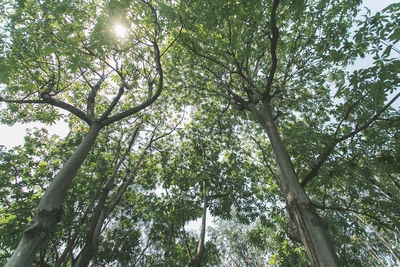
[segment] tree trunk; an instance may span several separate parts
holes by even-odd
[[[170,256],[171,248],[173,241],[175,230],[175,224],[173,223],[171,223],[170,227],[169,236],[168,234],[167,244],[166,248],[164,252],[164,257],[162,266],[164,267],[168,267],[168,265],[170,260]]]
[[[263,100],[263,111],[258,110],[255,106],[251,106],[251,110],[263,127],[267,134],[271,144],[275,157],[278,166],[280,185],[285,197],[290,223],[294,226],[299,238],[305,247],[307,256],[313,266],[321,266],[325,267],[332,266],[339,266],[338,259],[331,243],[327,235],[326,223],[318,215],[313,208],[309,199],[299,182],[290,158],[288,153],[278,133],[271,110],[269,103]]]
[[[208,201],[206,187],[206,180],[204,177],[203,182],[203,193],[202,191],[203,197],[203,207],[202,220],[200,236],[196,253],[196,255],[192,261],[190,262],[189,266],[196,267],[200,267],[201,265],[202,258],[204,253],[204,249],[205,245],[204,246],[205,241],[206,225],[206,217],[208,205]]]
[[[24,232],[21,241],[11,257],[7,262],[6,267],[22,267],[31,266],[33,258],[41,246],[45,244],[59,221],[61,220],[63,202],[69,187],[78,170],[86,158],[96,139],[102,127],[101,125],[93,124],[77,149],[54,178],[50,185],[43,196],[37,208],[35,216]]]
[[[104,208],[99,211],[99,214],[95,214],[94,219],[89,232],[87,235],[87,239],[84,247],[80,253],[77,259],[76,264],[73,265],[76,267],[84,267],[88,266],[95,253],[97,250],[98,245],[102,227],[106,218],[107,218],[107,214],[105,210],[105,208]]]
[[[151,143],[145,148],[136,164],[135,169],[131,171],[129,175],[127,175],[124,182],[119,187],[116,193],[108,205],[105,205],[110,192],[114,183],[115,178],[121,165],[125,160],[126,156],[130,153],[131,148],[135,141],[140,128],[138,127],[135,134],[132,137],[129,145],[124,155],[116,166],[112,176],[107,182],[102,195],[95,209],[94,216],[93,216],[89,231],[86,236],[85,244],[78,256],[75,264],[72,265],[75,267],[83,267],[88,266],[91,260],[97,251],[102,228],[106,219],[118,204],[127,188],[132,181],[136,174],[137,170],[141,167],[141,163],[145,156],[145,152],[149,148]]]

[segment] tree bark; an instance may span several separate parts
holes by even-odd
[[[173,223],[171,223],[169,231],[169,233],[167,241],[166,249],[165,249],[163,257],[164,257],[162,265],[162,267],[168,267],[169,261],[170,261],[170,257],[171,249],[174,237],[175,231],[175,224]]]
[[[11,257],[7,262],[6,267],[14,267],[31,266],[34,257],[41,246],[45,244],[59,221],[61,220],[63,202],[69,187],[78,170],[83,163],[94,144],[97,137],[103,126],[93,123],[88,132],[76,150],[61,169],[56,175],[40,201],[35,216],[24,232],[21,241]]]
[[[196,254],[194,258],[190,263],[189,266],[196,267],[200,267],[201,265],[202,258],[204,253],[205,242],[206,224],[206,217],[208,205],[208,200],[206,188],[206,180],[204,177],[202,182],[203,184],[202,196],[203,194],[203,207],[202,220],[200,236],[197,249]]]
[[[103,205],[102,209],[96,212],[95,216],[94,216],[96,220],[94,220],[92,224],[86,240],[85,245],[78,257],[76,262],[75,267],[84,267],[88,266],[96,251],[99,243],[99,239],[101,232],[102,227],[106,218],[107,218],[107,213]]]
[[[289,155],[280,137],[275,124],[270,105],[268,101],[263,101],[263,110],[258,110],[254,105],[250,105],[250,109],[264,129],[270,141],[275,157],[278,168],[280,185],[285,198],[290,223],[294,226],[299,238],[305,247],[307,256],[313,266],[340,266],[338,262],[338,258],[327,235],[326,223],[318,215],[313,208],[309,199],[299,182]]]

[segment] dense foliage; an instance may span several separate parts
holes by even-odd
[[[360,14],[361,1],[255,0],[201,0],[171,1],[167,0],[25,1],[6,0],[1,2],[0,30],[0,121],[5,124],[37,121],[52,125],[63,119],[69,124],[69,132],[65,138],[50,136],[45,129],[29,131],[23,145],[12,148],[0,146],[0,265],[15,266],[221,266],[363,266],[388,266],[400,264],[400,113],[399,109],[400,61],[396,45],[400,40],[400,4],[394,3],[376,14]]]

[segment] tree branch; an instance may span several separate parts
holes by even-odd
[[[148,97],[145,101],[138,105],[126,111],[120,113],[112,117],[108,118],[104,117],[101,121],[103,125],[108,125],[116,121],[121,120],[138,112],[146,108],[155,102],[161,94],[163,90],[164,77],[161,63],[161,59],[160,50],[158,44],[156,40],[157,36],[156,36],[152,42],[153,45],[154,61],[156,65],[156,69],[158,74],[158,81],[157,90],[152,97]],[[151,10],[153,14],[155,23],[160,32],[160,26],[158,20],[157,14],[153,6],[149,3],[143,0],[141,1],[146,4]],[[155,34],[157,35],[157,30]]]
[[[266,87],[265,91],[263,95],[263,100],[266,100],[270,95],[272,84],[275,74],[277,67],[277,55],[276,53],[278,40],[279,36],[279,32],[278,28],[276,24],[276,12],[278,7],[279,1],[280,0],[274,0],[271,13],[271,26],[270,24],[272,34],[271,45],[270,50],[272,63],[268,78]]]
[[[272,175],[276,180],[277,181],[279,181],[278,176],[272,168],[268,163],[266,153],[264,149],[258,141],[252,136],[249,137],[256,143],[256,144],[260,150],[261,150],[264,163],[267,168],[268,168]]]
[[[16,100],[4,99],[4,98],[0,96],[0,101],[3,102],[8,103],[25,104],[45,104],[47,103],[43,100],[37,99],[39,100]]]
[[[95,105],[95,100],[97,93],[100,88],[101,84],[103,83],[105,79],[104,76],[93,86],[89,83],[83,75],[84,78],[87,83],[91,89],[91,90],[89,93],[87,100],[87,114],[90,118],[95,119],[95,115],[94,111]]]
[[[214,58],[209,55],[203,54],[199,52],[192,46],[187,43],[188,42],[182,41],[185,46],[195,54],[198,56],[208,60],[222,67],[228,71],[228,72],[232,72],[230,68],[228,66]]]
[[[380,220],[378,216],[370,214],[365,212],[359,211],[345,207],[337,207],[327,206],[323,206],[319,204],[315,203],[312,202],[312,204],[315,208],[323,210],[334,210],[342,212],[351,212],[357,214],[363,215],[375,220],[378,223],[386,228],[387,228],[395,232],[396,232],[396,230],[392,228],[392,227],[381,221]]]
[[[334,133],[334,134],[335,139],[340,128],[343,123],[348,117],[353,109],[366,97],[367,97],[368,94],[365,94],[359,99],[351,105],[349,107],[342,119],[339,123]]]
[[[352,132],[341,137],[333,140],[330,144],[326,146],[323,152],[318,156],[317,161],[310,171],[303,179],[300,183],[302,187],[305,187],[309,181],[316,177],[319,171],[322,166],[326,161],[333,150],[337,144],[345,140],[354,136],[360,132],[364,130],[375,121],[377,120],[379,116],[387,110],[400,96],[400,92],[394,96],[388,103],[366,122],[361,126],[356,128]]]
[[[15,100],[5,99],[2,97],[0,97],[0,102],[10,103],[23,104],[49,104],[56,107],[66,110],[78,117],[89,125],[91,125],[93,121],[84,112],[77,108],[69,104],[62,101],[56,99],[45,93],[41,94],[42,99],[24,100]]]
[[[58,107],[67,111],[68,111],[87,123],[88,125],[92,125],[93,121],[90,117],[81,110],[67,103],[54,98],[47,94],[41,94],[41,96],[44,102],[56,107]]]
[[[161,64],[161,62],[160,51],[157,43],[154,39],[153,44],[154,54],[154,58],[159,78],[158,83],[157,90],[155,94],[150,98],[149,98],[137,106],[130,109],[126,111],[120,113],[114,116],[107,119],[105,117],[102,121],[103,125],[108,125],[116,121],[117,121],[121,120],[138,112],[146,108],[155,102],[159,96],[160,96],[163,89],[163,70]]]
[[[125,86],[125,82],[126,81],[122,80],[117,94],[113,99],[110,105],[109,105],[107,109],[102,115],[100,119],[100,121],[106,119],[108,116],[110,114],[117,104],[122,96],[125,90],[124,91]]]

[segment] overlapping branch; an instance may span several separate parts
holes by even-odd
[[[316,162],[307,175],[303,179],[300,184],[304,187],[315,177],[316,177],[319,171],[328,158],[331,154],[336,145],[343,141],[344,141],[354,136],[368,127],[380,117],[400,96],[400,91],[384,106],[378,111],[367,121],[362,125],[357,127],[351,132],[338,138],[336,138],[329,144],[325,147],[323,151],[318,157]]]

